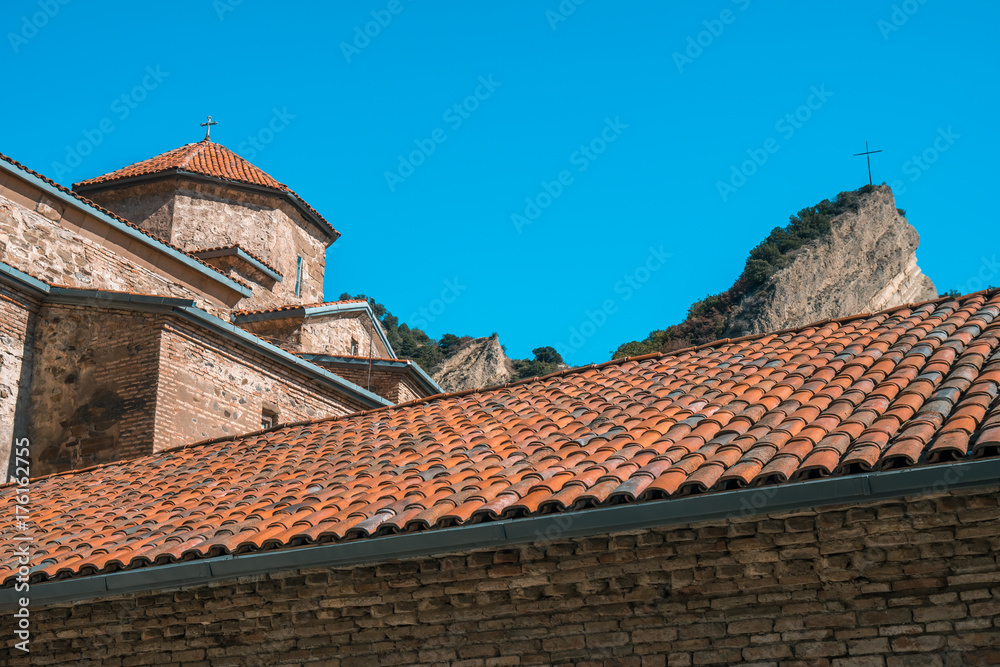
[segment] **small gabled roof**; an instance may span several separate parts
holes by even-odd
[[[38,581],[274,549],[287,554],[303,553],[291,547],[370,540],[383,534],[367,558],[390,552],[412,532],[454,536],[449,526],[474,532],[497,521],[571,513],[566,522],[586,523],[588,514],[628,508],[673,507],[679,496],[732,497],[724,491],[752,486],[775,487],[776,494],[813,484],[842,490],[801,501],[822,504],[842,502],[843,487],[865,486],[867,482],[835,484],[868,474],[920,473],[927,465],[968,466],[972,460],[1000,455],[1000,289],[817,323],[791,330],[717,342],[676,352],[622,359],[489,389],[437,396],[408,404],[209,442],[31,481],[33,508],[32,579]],[[0,531],[14,535],[18,486],[0,487]],[[0,543],[0,581],[11,587],[19,567],[14,542]],[[496,532],[513,531],[515,522],[505,522]]]
[[[291,189],[248,161],[224,146],[206,139],[196,143],[191,143],[109,173],[73,184],[73,189],[80,192],[102,189],[111,185],[148,177],[173,174],[206,177],[211,179],[261,188],[278,192],[287,198],[334,239],[340,236],[328,221]]]

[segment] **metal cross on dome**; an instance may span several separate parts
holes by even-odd
[[[870,163],[870,155],[873,154],[882,152],[881,149],[873,151],[869,150],[868,143],[866,140],[866,151],[863,153],[854,154],[854,156],[866,156],[868,166],[869,184],[872,185],[872,179]]]
[[[213,122],[211,116],[206,117],[208,121],[199,125],[206,128],[206,134],[205,139],[206,141],[210,140],[210,132],[211,126],[219,124],[217,122]]]

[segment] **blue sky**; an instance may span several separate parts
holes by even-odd
[[[994,33],[1000,13],[997,3],[929,0],[812,2],[738,0],[686,3],[591,0],[488,1],[356,0],[335,3],[249,0],[186,0],[158,3],[8,0],[0,7],[4,36],[0,51],[5,90],[0,151],[67,185],[203,138],[200,124],[209,113],[219,122],[212,136],[296,190],[343,233],[328,257],[326,297],[364,291],[406,321],[419,321],[430,334],[498,335],[512,356],[529,356],[534,346],[557,345],[572,365],[605,360],[617,345],[682,319],[690,302],[727,288],[740,272],[748,250],[800,208],[868,182],[864,159],[851,156],[872,142],[874,181],[895,184],[897,200],[921,235],[918,262],[941,291],[998,285],[996,191],[998,60]]]

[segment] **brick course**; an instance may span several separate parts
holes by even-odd
[[[937,665],[996,665],[1000,659],[1000,571],[996,558],[1000,540],[997,486],[917,498],[732,519],[631,533],[549,541],[525,546],[357,566],[252,576],[181,590],[160,591],[33,609],[32,664],[172,665],[479,665],[583,664],[592,665],[790,665],[819,667]],[[886,531],[879,514],[892,514],[905,534],[904,549],[882,546],[880,538]],[[3,646],[0,655],[10,665],[29,665],[29,659]],[[793,533],[810,537],[806,547],[783,547],[782,538]],[[927,514],[944,517],[935,528],[920,527]],[[824,543],[848,542],[835,552],[824,553]],[[962,533],[969,524],[983,529],[980,534]]]

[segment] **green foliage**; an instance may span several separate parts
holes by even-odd
[[[523,379],[547,375],[556,371],[563,365],[562,356],[552,347],[546,346],[533,349],[534,360],[512,360],[513,364],[512,380]]]
[[[402,323],[383,305],[363,294],[357,295],[342,293],[339,300],[367,300],[371,305],[373,312],[382,324],[389,342],[399,357],[411,359],[429,372],[473,338],[469,336],[459,336],[448,333],[436,340],[418,328],[410,328],[406,323]],[[563,360],[557,351],[551,345],[533,349],[534,360],[512,360],[514,365],[514,379],[534,377],[552,373],[563,365]]]
[[[827,199],[812,207],[806,208],[791,216],[787,226],[774,228],[764,240],[750,251],[742,273],[730,289],[720,294],[709,296],[691,305],[685,320],[664,330],[653,331],[644,340],[625,343],[612,353],[614,358],[669,351],[719,340],[724,334],[726,321],[732,306],[759,290],[776,273],[789,265],[799,249],[813,241],[829,234],[833,218],[846,212],[858,210],[862,196],[875,191],[878,186],[867,185],[857,190],[842,192],[832,201]]]
[[[535,360],[542,363],[557,364],[564,364],[563,359],[556,349],[550,346],[544,346],[532,350]]]

